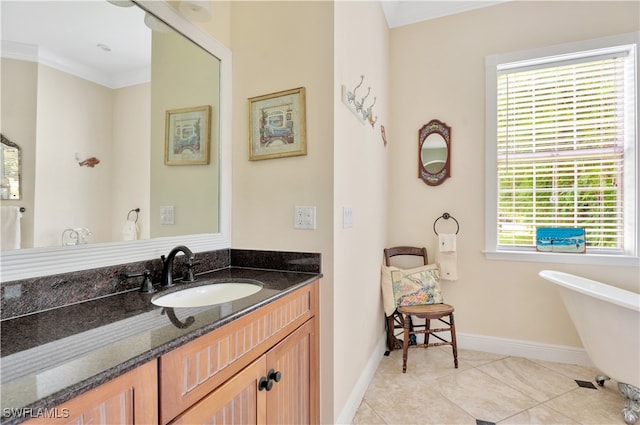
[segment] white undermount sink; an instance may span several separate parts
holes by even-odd
[[[221,283],[215,283],[196,286],[174,291],[165,295],[157,295],[150,301],[155,305],[163,307],[193,307],[213,305],[224,303],[246,297],[255,293],[262,289],[262,285],[258,283],[236,282],[225,282]]]

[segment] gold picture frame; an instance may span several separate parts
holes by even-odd
[[[211,130],[210,126],[211,118],[211,105],[206,105],[197,107],[168,110],[166,112],[165,145],[165,156],[164,161],[165,165],[204,165],[209,164],[209,151],[211,135]]]
[[[249,99],[249,160],[259,160],[292,156],[307,155],[306,134],[305,87],[298,88],[255,97]]]

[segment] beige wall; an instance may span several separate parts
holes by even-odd
[[[431,253],[435,252],[435,235],[432,229],[433,221],[445,211],[455,216],[460,224],[458,247],[460,279],[444,285],[445,300],[456,305],[456,324],[459,332],[549,344],[580,346],[579,338],[554,288],[536,276],[539,270],[550,268],[576,273],[636,291],[640,290],[637,268],[494,261],[486,260],[481,251],[484,247],[484,191],[485,77],[484,58],[488,55],[594,38],[638,30],[640,26],[638,2],[527,2],[517,1],[391,30],[391,109],[390,148],[391,158],[390,205],[399,206],[389,211],[389,243],[425,244]],[[452,177],[441,186],[429,188],[416,177],[417,129],[434,117],[452,126]],[[447,231],[446,222],[441,229]]]
[[[232,246],[238,248],[315,252],[321,253],[324,277],[321,283],[321,390],[323,423],[331,423],[333,419],[333,329],[334,319],[333,296],[333,235],[334,217],[333,194],[334,189],[333,102],[333,4],[329,2],[243,2],[231,3],[231,48],[233,55],[233,175]],[[258,161],[248,161],[248,98],[302,86],[306,88],[306,103],[307,155]],[[293,214],[295,205],[317,206],[317,228],[313,230],[297,230],[293,228]]]
[[[36,130],[35,126],[37,109],[37,77],[38,67],[36,63],[10,59],[2,58],[0,74],[1,78],[1,115],[0,119],[1,131],[7,138],[21,147],[21,200],[0,200],[0,205],[25,207],[26,210],[21,220],[21,232],[22,248],[28,248],[33,247],[33,238],[35,167]]]
[[[150,126],[145,124],[150,122],[150,83],[146,83],[114,90],[113,96],[114,120],[112,145],[115,159],[112,168],[112,188],[110,204],[112,217],[115,217],[112,224],[112,241],[123,240],[122,231],[127,217],[130,210],[137,208],[141,210],[138,216],[138,239],[150,239],[150,190],[151,186],[150,173]],[[131,213],[130,219],[134,219],[135,215]]]
[[[94,242],[110,241],[112,219],[109,208],[111,185],[113,118],[112,90],[105,87],[40,64],[38,68],[38,110],[36,122],[37,141],[36,146],[36,173],[34,219],[34,246],[59,246],[64,228],[88,227],[93,234],[90,240]],[[79,167],[78,162],[94,156],[101,161],[96,167]]]
[[[26,207],[21,224],[23,248],[60,245],[63,230],[70,227],[87,227],[92,231],[91,242],[104,242],[122,239],[121,232],[128,210],[143,206],[140,224],[142,238],[148,238],[149,173],[149,163],[139,158],[149,158],[149,126],[138,124],[149,120],[149,84],[144,84],[114,90],[34,62],[3,59],[2,85],[3,113],[2,132],[7,132],[22,149],[22,200],[2,202]],[[93,155],[101,160],[95,168],[77,166],[76,152],[84,159]]]
[[[220,68],[218,59],[203,53],[201,48],[179,34],[172,32],[166,33],[154,32],[152,42],[151,117],[151,178],[152,182],[150,200],[150,233],[152,237],[187,235],[201,233],[215,233],[219,230],[218,221],[219,129],[219,116],[220,100],[218,83]],[[197,107],[211,105],[209,164],[192,165],[166,165],[164,161],[166,145],[166,111]],[[174,225],[160,224],[160,206],[174,206]],[[191,66],[185,67],[185,62]]]
[[[459,256],[459,281],[445,284],[445,297],[455,305],[460,333],[580,347],[580,340],[553,287],[536,277],[537,270],[550,267],[583,274],[638,290],[637,269],[488,261],[481,252],[484,246],[484,57],[490,54],[638,30],[638,3],[613,4],[606,2],[531,3],[515,2],[391,30],[387,30],[378,2],[268,2],[230,2],[230,45],[233,55],[233,170],[232,247],[239,248],[322,252],[324,277],[321,286],[321,397],[323,424],[345,419],[359,382],[384,333],[378,281],[382,247],[397,244],[425,245],[434,253],[433,221],[447,210],[460,221]],[[248,98],[300,86],[307,87],[307,156],[250,162],[248,158]],[[439,118],[453,127],[453,177],[438,187],[428,187],[417,178],[417,130],[431,118]],[[341,101],[341,84],[353,89],[362,73],[377,99],[375,113],[379,116],[375,130],[360,123]],[[292,223],[294,205],[316,205],[318,217],[317,230],[295,230]],[[342,229],[342,207],[353,208],[354,227]],[[382,144],[379,124],[385,125],[389,144],[385,149]]]
[[[370,361],[377,362],[381,353],[379,342],[384,335],[379,284],[380,263],[387,238],[388,166],[389,148],[384,146],[380,126],[389,127],[389,31],[380,3],[369,2],[337,2],[335,6],[334,39],[335,80],[333,85],[334,101],[334,223],[334,358],[333,362],[335,419],[346,422],[350,410],[359,407],[358,382]],[[366,108],[376,99],[372,112],[377,121],[374,127],[353,114],[341,99],[342,84],[351,92],[359,82],[361,74],[365,76],[363,86],[355,93],[359,102],[367,92],[367,86],[372,88],[365,102]],[[353,228],[343,228],[343,207],[351,207],[353,215]]]

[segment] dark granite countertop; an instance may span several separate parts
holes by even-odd
[[[2,414],[0,424],[6,425],[19,423],[40,410],[53,408],[78,395],[221,326],[321,277],[320,273],[312,273],[231,267],[199,275],[195,283],[179,284],[165,291],[171,291],[202,283],[206,280],[224,281],[255,280],[263,284],[263,289],[253,295],[227,303],[203,307],[165,309],[151,304],[152,294],[142,294],[135,290],[10,319],[0,322],[1,340],[0,387]]]

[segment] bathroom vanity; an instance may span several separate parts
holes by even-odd
[[[183,308],[160,308],[151,303],[152,294],[144,294],[134,290],[2,321],[2,424],[131,423],[149,424],[208,423],[242,424],[255,423],[317,423],[319,419],[318,310],[320,271],[307,272],[229,266],[212,272],[198,274],[198,282],[175,285],[171,290],[201,282],[259,281],[263,284],[262,290],[250,296],[218,305]],[[308,262],[308,258],[297,258],[286,262]]]

